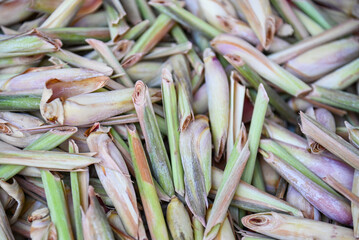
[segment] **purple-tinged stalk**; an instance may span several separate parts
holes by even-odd
[[[346,225],[352,225],[352,218],[350,209],[350,205],[343,199],[329,192],[308,178],[300,172],[290,165],[270,152],[261,151],[265,161],[271,165],[286,181],[290,184],[310,203],[322,213],[329,218]]]
[[[263,54],[255,48],[248,43],[241,39],[237,37],[229,35],[223,34],[213,39],[211,42],[212,47],[222,55],[231,55],[240,58],[245,62],[251,67],[257,71],[259,75],[260,75],[269,81],[293,96],[298,96],[303,94],[311,90],[309,86],[277,64],[270,60]]]
[[[229,92],[228,79],[226,74],[221,64],[215,55],[213,51],[207,48],[204,52],[203,56],[205,65],[205,78],[208,98],[208,102],[209,116],[214,147],[214,159],[219,162],[222,156],[225,151],[226,142],[228,134],[229,114]]]
[[[353,239],[353,233],[352,229],[336,225],[308,219],[295,217],[289,215],[272,212],[263,213],[253,214],[242,218],[242,223],[248,228],[252,230],[266,235],[272,237],[276,239],[291,240],[298,239],[337,239],[346,240]]]
[[[169,239],[168,233],[165,221],[159,200],[156,191],[149,166],[146,157],[141,141],[139,137],[136,129],[134,125],[127,125],[127,130],[128,134],[129,144],[131,155],[133,162],[136,180],[139,190],[142,202],[142,205],[144,209],[149,230],[152,238],[155,239]]]
[[[318,221],[320,221],[321,217],[320,212],[309,203],[295,188],[290,185],[289,184],[288,189],[286,194],[286,198],[285,200],[290,204],[299,209],[303,212],[304,217],[310,219]]]
[[[26,0],[13,0],[15,1],[3,2],[1,3],[0,8],[0,14],[1,18],[0,23],[1,26],[6,26],[14,24],[20,22],[24,20],[33,14],[33,12],[28,9],[31,3],[32,2],[30,2]]]
[[[132,98],[141,127],[142,132],[144,135],[146,144],[146,148],[150,158],[151,166],[152,171],[155,179],[157,180],[161,187],[166,193],[170,197],[174,195],[174,188],[172,180],[172,175],[171,166],[169,160],[161,134],[159,128],[155,115],[151,101],[150,94],[147,86],[141,81],[137,81],[135,87]]]

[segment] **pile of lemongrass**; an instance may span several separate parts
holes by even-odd
[[[359,239],[359,2],[355,0],[137,0],[0,0],[0,239],[69,240],[114,239],[118,240],[151,239],[165,240],[304,239]]]

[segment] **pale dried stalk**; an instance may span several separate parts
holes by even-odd
[[[48,208],[42,208],[36,210],[32,212],[28,219],[31,223],[30,235],[32,240],[40,240],[45,239],[43,240],[52,239],[57,239],[57,232],[54,223],[52,222],[51,221]]]
[[[351,229],[318,221],[315,221],[303,218],[294,217],[289,215],[281,214],[273,212],[268,212],[266,213],[260,213],[247,216],[241,219],[243,224],[250,229],[255,231],[272,237],[278,239],[292,240],[293,239],[337,239],[346,240],[353,239],[353,232]]]
[[[12,217],[10,218],[9,223],[12,224],[16,222],[20,215],[23,209],[25,202],[25,196],[23,191],[15,179],[13,179],[13,183],[11,184],[8,183],[4,181],[0,181],[0,186],[10,197],[14,199],[17,203],[16,209]]]

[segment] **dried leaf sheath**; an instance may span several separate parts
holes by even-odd
[[[151,167],[153,174],[155,178],[166,193],[170,196],[174,196],[174,187],[173,187],[171,167],[161,134],[155,116],[148,89],[146,85],[141,81],[137,81],[135,87],[134,94],[133,92],[132,98],[146,142],[146,148],[149,154],[151,163]]]
[[[152,239],[169,239],[166,225],[160,204],[153,181],[151,173],[140,138],[134,125],[127,125],[128,138],[131,156],[133,162],[137,185],[138,186],[142,202],[146,217],[147,222],[151,235]]]

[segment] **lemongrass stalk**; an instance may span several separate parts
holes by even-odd
[[[176,21],[187,27],[196,29],[203,33],[210,38],[220,34],[220,31],[210,25],[204,21],[173,2],[163,2],[155,0],[150,2],[150,5],[157,9],[158,10],[162,13],[166,14]]]
[[[41,97],[36,95],[19,95],[17,96],[0,96],[0,109],[3,111],[31,111],[38,110],[39,108]]]
[[[64,27],[68,25],[74,17],[81,6],[83,2],[82,0],[75,0],[77,1],[69,0],[64,0],[56,9],[46,20],[40,27],[41,28],[49,28]]]
[[[204,228],[202,224],[197,218],[193,216],[192,219],[193,232],[194,238],[192,239],[197,240],[203,240]]]
[[[357,112],[359,112],[359,106],[358,101],[359,99],[357,95],[351,93],[333,89],[328,89],[320,86],[314,85],[312,85],[313,89],[311,93],[306,96],[306,99],[317,101],[317,102],[325,104],[342,109]]]
[[[85,68],[97,71],[104,74],[108,76],[112,75],[113,71],[114,70],[106,65],[106,64],[92,60],[86,58],[78,55],[66,50],[62,49],[62,50],[52,53],[49,54],[50,56],[58,58],[74,66],[82,68]]]
[[[257,161],[254,168],[252,182],[253,186],[254,186],[260,190],[265,191],[265,185],[263,176],[261,168],[260,163]]]
[[[29,56],[37,54],[49,53],[58,51],[62,45],[61,41],[57,39],[53,40],[44,36],[36,30],[31,30],[31,31],[18,35],[0,40],[0,57],[3,58],[8,57]]]
[[[312,84],[319,86],[331,89],[335,89],[342,90],[348,87],[359,79],[359,59],[356,59],[340,68],[319,79],[314,83]]]
[[[103,76],[103,74],[92,70],[76,68],[52,69],[48,69],[36,68],[40,71],[28,71],[24,73],[11,78],[2,85],[1,90],[4,91],[18,91],[38,89],[43,89],[47,81],[55,78],[65,82],[76,81],[81,80],[89,78]]]
[[[156,20],[149,29],[147,29],[137,41],[130,51],[125,57],[123,61],[123,66],[129,67],[133,65],[137,62],[157,44],[172,27],[174,23],[167,15],[161,14],[156,19]]]
[[[142,21],[140,14],[139,8],[138,7],[135,1],[126,1],[122,2],[123,7],[126,13],[131,13],[126,15],[126,16],[131,23],[131,24],[135,25]]]
[[[5,193],[11,197],[11,201],[17,203],[16,207],[9,221],[10,224],[14,224],[18,219],[24,208],[25,202],[25,196],[23,191],[15,179],[13,179],[11,184],[6,182],[7,181],[0,181],[0,186]]]
[[[83,125],[96,122],[128,111],[134,109],[134,106],[131,100],[131,97],[134,89],[132,88],[118,90],[105,92],[89,93],[71,97],[62,102],[58,98],[46,104],[47,99],[52,96],[43,96],[43,102],[40,108],[42,114],[45,119],[58,123],[68,125]],[[153,101],[157,101],[161,99],[157,90],[150,89],[151,99]]]
[[[41,55],[34,55],[34,56],[16,57],[4,58],[0,59],[0,68],[10,67],[22,65],[27,65],[33,63],[37,63],[41,60],[43,56]]]
[[[101,163],[95,165],[96,172],[105,190],[115,207],[128,234],[135,238],[138,236],[139,221],[138,223],[139,216],[137,206],[135,191],[130,178],[128,169],[119,151],[111,140],[107,133],[108,133],[109,129],[100,126],[97,131],[91,133],[87,139],[90,151],[97,152],[96,158],[101,159]],[[120,184],[112,184],[117,181]]]
[[[69,127],[70,128],[61,128],[53,129],[44,134],[38,139],[34,142],[25,148],[24,150],[50,150],[54,148],[59,145],[70,137],[77,131],[77,128],[73,128]],[[6,181],[12,177],[14,176],[25,168],[25,166],[7,165],[4,165],[0,166],[0,178],[5,180]]]
[[[260,165],[262,172],[264,182],[265,186],[265,191],[269,193],[274,195],[276,192],[276,190],[280,180],[280,176],[267,164],[264,160],[260,159]]]
[[[123,35],[122,39],[133,40],[140,36],[148,27],[150,23],[148,20],[145,20],[137,24],[131,28]]]
[[[359,41],[354,38],[346,38],[329,43],[312,49],[290,60],[285,64],[285,68],[290,72],[301,79],[306,82],[311,82],[346,64],[355,59],[359,56]]]
[[[250,153],[248,146],[249,141],[246,140],[246,135],[244,126],[241,131],[242,133],[237,139],[227,163],[220,186],[217,191],[212,210],[208,218],[205,233],[205,239],[214,239],[217,234],[219,230],[216,226],[224,221],[226,217],[228,209],[234,195],[244,169]]]
[[[351,205],[353,220],[354,237],[357,238],[359,235],[359,224],[358,226],[359,218],[359,210],[357,204],[356,205],[353,201],[351,204]],[[358,170],[355,170],[354,174],[353,181],[352,193],[358,196],[359,194],[359,185],[358,187],[359,179],[359,174]]]
[[[0,201],[0,214],[1,218],[0,223],[0,237],[5,240],[15,240],[15,239],[11,230],[10,224],[4,208],[2,203]]]
[[[232,70],[230,80],[230,101],[229,124],[228,130],[227,147],[227,156],[230,156],[230,154],[233,148],[235,140],[239,134],[240,130],[240,124],[242,121],[245,93],[245,87],[238,83],[237,80],[238,77],[236,72]]]
[[[307,146],[307,141],[302,137],[290,131],[286,128],[283,127],[271,120],[266,119],[264,126],[264,131],[266,136],[271,138],[272,139],[277,140],[305,149]]]
[[[284,195],[285,195],[287,189],[288,183],[284,178],[280,178],[277,189],[275,195],[277,197],[281,199],[284,199]]]
[[[141,80],[146,83],[149,83],[152,79],[156,77],[162,68],[163,63],[161,63],[153,61],[142,61],[126,69],[127,74],[133,79],[136,80]]]
[[[204,170],[201,165],[202,161],[206,161],[211,159],[207,152],[211,150],[205,137],[203,144],[203,149],[201,145],[202,132],[207,132],[204,130],[208,129],[208,122],[200,116],[195,121],[191,122],[185,130],[180,133],[180,151],[182,163],[184,171],[185,197],[186,202],[191,211],[198,220],[205,226],[205,218],[207,203],[207,195],[206,180],[205,176],[209,176],[210,180],[212,175],[205,175]],[[207,156],[207,159],[202,158]]]
[[[299,20],[291,6],[290,6],[288,2],[285,1],[271,0],[271,2],[275,8],[284,19],[284,20],[292,26],[294,30],[294,34],[297,39],[300,40],[304,39],[310,36],[302,22]]]
[[[110,131],[110,133],[113,138],[113,140],[118,149],[119,149],[127,164],[131,166],[129,170],[131,173],[133,170],[133,166],[131,165],[132,163],[129,148],[125,141],[122,138],[118,132],[113,128],[111,128]],[[132,167],[132,171],[131,169]]]
[[[29,8],[30,4],[31,3],[25,0],[15,0],[17,1],[7,2],[3,2],[0,6],[0,14],[2,17],[0,21],[0,25],[2,26],[6,26],[14,24],[22,21],[29,17],[32,13],[28,8]]]
[[[129,143],[130,150],[135,172],[137,185],[138,186],[146,217],[151,236],[154,239],[169,239],[169,238],[164,218],[161,207],[152,178],[151,173],[141,141],[137,133],[136,129],[134,125],[128,125],[127,127]]]
[[[65,199],[64,188],[62,181],[58,177],[54,176],[51,172],[46,170],[42,170],[41,173],[42,182],[43,182],[46,195],[46,200],[50,211],[51,219],[54,224],[56,228],[59,239],[74,239],[71,227],[69,214],[66,201]]]
[[[301,11],[295,8],[293,9],[296,15],[300,20],[307,30],[311,35],[312,36],[318,35],[319,34],[326,30],[323,28],[317,23]]]
[[[352,218],[349,204],[339,197],[329,192],[309,179],[297,170],[291,166],[281,159],[274,155],[270,152],[266,152],[262,151],[262,154],[267,162],[305,198],[315,207],[321,212],[328,217],[336,221],[346,225],[352,225]],[[303,188],[303,184],[305,184],[306,188]]]
[[[188,53],[189,50],[192,49],[192,43],[190,42],[186,42],[180,44],[168,47],[164,47],[154,48],[153,50],[143,57],[143,60],[149,60],[161,58],[171,56],[177,54],[184,54]]]
[[[186,56],[194,69],[198,75],[201,75],[203,71],[204,65],[203,67],[203,63],[201,59],[194,50],[194,49],[191,48],[186,54]],[[176,25],[172,28],[171,33],[172,35],[179,44],[188,42],[188,40],[183,30],[177,25]]]
[[[105,3],[104,6],[106,11],[106,15],[109,29],[111,37],[112,42],[117,42],[129,29],[129,27],[126,22],[124,16],[125,13],[123,8],[121,12],[117,9],[112,4],[110,5],[109,3]],[[122,7],[120,1],[116,2]]]
[[[193,108],[194,114],[206,114],[208,111],[208,100],[207,89],[206,84],[203,84],[196,92],[193,97]]]
[[[327,156],[323,154],[312,154],[307,151],[307,149],[298,147],[284,142],[277,141],[277,143],[289,153],[290,153],[305,166],[312,172],[322,179],[329,176],[336,177],[334,178],[346,187],[346,188],[351,189],[353,182],[353,178],[354,170],[352,167],[333,156]]]
[[[257,152],[260,138],[261,134],[268,103],[269,100],[263,85],[259,85],[258,92],[252,116],[251,126],[250,127],[248,136],[250,155],[248,160],[244,171],[242,176],[242,180],[248,183],[252,182],[253,173],[256,160]]]
[[[263,1],[257,1],[239,0],[238,3],[245,16],[251,27],[256,34],[260,42],[264,49],[268,49],[272,43],[275,32],[275,20],[274,16],[271,11],[269,0]]]
[[[296,158],[289,152],[276,142],[272,140],[266,139],[260,141],[260,148],[267,152],[273,153],[274,154],[285,162],[292,167],[322,188],[333,194],[338,194],[329,186],[320,178],[312,172],[300,161]]]
[[[193,232],[191,224],[191,220],[187,211],[183,204],[178,198],[174,197],[169,204],[167,208],[166,217],[170,232],[174,240],[175,239],[189,239],[187,240],[193,239]]]
[[[188,63],[183,55],[176,55],[170,58],[171,67],[173,68],[174,78],[176,84],[178,100],[178,110],[179,124],[180,132],[187,128],[188,124],[193,120],[192,99],[192,93],[190,76]]]
[[[252,230],[269,236],[278,239],[343,239],[353,239],[353,233],[352,229],[318,221],[314,221],[309,219],[295,217],[288,215],[272,212],[268,212],[266,213],[261,213],[250,215],[242,219],[242,223],[248,228]]]
[[[269,49],[268,48],[268,52],[273,53],[281,51],[291,46],[291,44],[287,41],[283,39],[276,37],[274,37],[274,39]]]
[[[183,169],[181,161],[179,145],[179,126],[177,112],[177,99],[175,87],[171,74],[168,69],[162,69],[162,101],[164,106],[166,123],[167,123],[168,135],[168,139],[169,143],[171,160],[172,172],[172,177],[174,184],[175,190],[179,195],[184,196],[184,190]]]
[[[309,91],[310,87],[302,81],[278,65],[272,61],[268,59],[260,52],[248,43],[241,39],[230,35],[222,34],[213,39],[211,42],[212,47],[217,51],[223,55],[231,55],[233,59],[238,61],[239,57],[251,67],[255,68],[259,75],[265,78],[272,83],[294,96],[300,95]]]
[[[82,223],[81,214],[81,199],[79,182],[78,173],[76,172],[72,172],[70,173],[71,185],[71,191],[73,206],[74,221],[75,227],[75,231],[76,239],[82,240],[84,238],[83,235]],[[72,140],[70,140],[69,143],[69,153],[79,153],[78,147],[77,147],[76,143]]]
[[[101,11],[96,11],[95,13],[89,14],[80,18],[71,25],[74,27],[107,27],[106,14],[104,10],[99,10]]]
[[[39,29],[39,31],[54,39],[60,39],[63,43],[68,44],[83,44],[87,38],[92,38],[97,39],[102,41],[106,41],[110,40],[110,35],[108,29],[103,27],[94,28],[92,27],[63,27],[65,28],[57,27],[59,28]]]
[[[214,155],[216,161],[220,160],[225,150],[226,141],[228,132],[229,112],[229,91],[228,80],[224,70],[217,58],[215,56],[214,52],[207,48],[204,52],[205,74],[206,85],[208,98],[208,103],[209,115],[214,146]]]
[[[352,33],[356,31],[359,26],[359,20],[351,19],[330,29],[322,33],[307,39],[301,41],[279,52],[269,55],[268,58],[277,63],[281,64],[297,56],[310,49],[332,41]]]
[[[108,64],[113,68],[115,73],[122,75],[124,75],[119,78],[121,83],[122,84],[127,87],[133,87],[134,85],[132,81],[114,55],[110,49],[106,44],[101,41],[93,39],[87,39],[86,42],[92,46],[96,51],[103,59]]]
[[[301,129],[303,133],[309,136],[328,150],[355,168],[359,168],[359,161],[358,157],[359,151],[354,147],[339,136],[323,127],[316,121],[310,117],[305,114],[301,112],[300,114],[301,118]]]
[[[104,211],[102,207],[98,201],[95,194],[94,188],[90,185],[88,194],[90,199],[90,203],[89,207],[86,211],[82,211],[82,221],[83,229],[87,229],[84,232],[84,239],[87,240],[94,239],[113,240],[115,239],[112,231],[107,219]]]
[[[171,176],[172,176],[171,168],[166,150],[159,129],[155,116],[151,102],[149,92],[147,86],[141,81],[137,81],[135,86],[135,90],[132,97],[135,108],[138,116],[142,131],[145,137],[146,143],[146,148],[149,154],[153,173],[155,178],[166,193],[170,196],[174,195],[174,189],[172,180]]]
[[[28,217],[29,222],[31,222],[30,235],[31,239],[42,239],[57,238],[57,234],[56,229],[53,223],[50,218],[49,213],[49,209],[45,207],[36,210],[31,213],[31,216]]]
[[[140,11],[143,18],[149,20],[152,25],[155,22],[156,18],[156,17],[152,10],[148,4],[146,0],[135,0],[136,2],[136,4]]]
[[[294,4],[303,11],[310,17],[315,21],[321,26],[325,29],[329,29],[333,27],[333,21],[323,12],[310,0],[293,0]]]
[[[123,225],[119,216],[116,212],[115,210],[110,210],[110,211],[106,213],[106,215],[108,222],[110,225],[112,230],[116,240],[116,238],[123,239],[131,239],[131,237],[127,235]]]
[[[289,184],[288,189],[286,195],[286,201],[292,205],[296,207],[302,211],[305,218],[311,219],[319,221],[320,219],[320,215],[319,211],[310,204],[301,194],[290,185]]]
[[[271,88],[253,69],[247,65],[243,63],[243,61],[235,56],[229,55],[225,55],[225,59],[228,60],[233,67],[240,72],[240,73],[251,86],[258,90],[259,85],[262,83],[268,95],[270,104],[278,111],[278,113],[292,123],[296,123],[296,115],[274,89]]]
[[[323,180],[331,186],[338,192],[343,196],[349,200],[353,203],[357,205],[359,204],[359,197],[351,192],[349,189],[345,187],[335,179],[331,176],[329,175],[328,177],[324,177]]]

